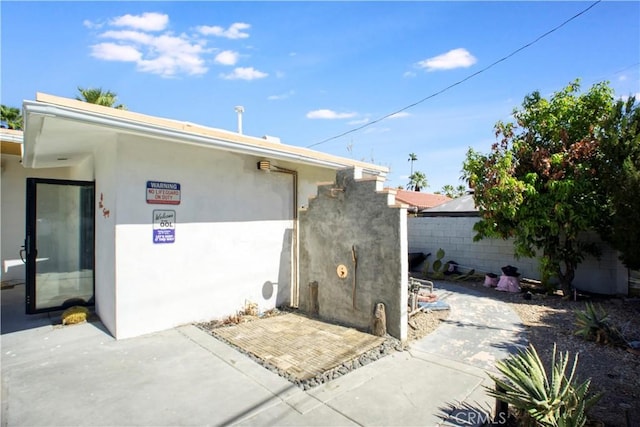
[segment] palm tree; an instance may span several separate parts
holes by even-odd
[[[465,185],[459,185],[456,187],[450,184],[445,184],[441,190],[435,192],[435,194],[442,194],[447,196],[451,198],[457,198],[465,195],[467,191]]]
[[[418,160],[417,155],[414,153],[410,153],[409,156],[408,161],[412,162],[411,163],[411,175],[413,175],[413,162]]]
[[[0,105],[0,120],[3,122],[2,127],[10,129],[22,130],[23,126],[23,118],[20,109],[15,107],[9,107],[4,105]]]
[[[122,104],[115,105],[117,98],[117,94],[110,91],[104,91],[100,88],[84,88],[78,87],[78,90],[81,94],[75,98],[78,100],[99,105],[116,108],[116,109],[127,110],[126,106]]]
[[[442,194],[448,196],[446,197],[454,198],[455,196],[455,189],[452,184],[447,184],[442,187],[442,188],[438,193],[438,194]]]
[[[407,185],[407,189],[412,189],[415,191],[419,191],[423,188],[428,187],[428,184],[426,176],[423,172],[416,171],[409,176],[410,181]]]

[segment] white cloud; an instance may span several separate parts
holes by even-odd
[[[204,74],[208,70],[202,57],[206,50],[201,42],[189,40],[186,36],[176,36],[168,34],[154,35],[138,31],[124,30],[126,31],[107,31],[101,34],[100,38],[112,39],[118,43],[108,42],[93,45],[91,55],[99,59],[110,61],[122,61],[135,62],[140,71],[158,74],[164,77],[172,77],[181,73],[192,75]]]
[[[351,125],[362,125],[367,123],[371,120],[368,118],[364,118],[362,119],[349,121],[348,124]]]
[[[449,52],[433,57],[424,60],[417,63],[418,67],[426,69],[427,71],[446,70],[458,68],[466,68],[476,63],[477,59],[464,48],[459,48],[448,51]]]
[[[268,74],[255,69],[252,67],[239,67],[235,68],[233,72],[228,74],[223,74],[219,75],[224,79],[231,80],[251,80],[264,78],[268,76]]]
[[[239,53],[234,51],[229,50],[225,50],[217,54],[215,58],[215,62],[224,65],[235,65],[237,62],[239,57]]]
[[[83,22],[83,26],[90,29],[98,29],[102,27],[103,25],[102,23],[98,23],[85,19]]]
[[[128,27],[145,31],[162,31],[167,27],[169,20],[169,15],[152,12],[147,12],[140,15],[131,15],[129,14],[114,18],[110,22],[112,26]]]
[[[321,109],[317,110],[311,111],[306,114],[306,118],[313,119],[342,119],[355,117],[358,114],[354,113],[339,113],[332,110],[326,109]]]
[[[168,15],[151,12],[135,15],[123,15],[105,21],[111,28],[98,35],[100,42],[90,46],[91,56],[106,61],[122,61],[135,63],[139,71],[156,74],[166,77],[174,77],[180,75],[201,75],[208,71],[207,62],[228,66],[235,66],[241,58],[240,53],[232,50],[221,50],[216,49],[207,47],[208,40],[202,34],[215,35],[232,39],[240,39],[250,37],[246,31],[251,25],[244,23],[235,23],[226,29],[219,27],[196,27],[200,33],[188,34],[177,34],[166,30],[169,23]],[[252,80],[267,77],[268,74],[250,67],[236,68],[231,74],[221,75],[226,79]],[[83,23],[86,28],[94,29],[102,26],[86,19]],[[206,56],[216,50],[217,54],[211,59]]]
[[[276,95],[272,95],[267,97],[268,100],[281,100],[286,99],[293,95],[295,92],[292,90],[282,94]]]
[[[618,79],[620,81],[626,81],[628,79],[627,75],[623,75],[625,74],[621,75],[620,75]]]
[[[109,38],[121,41],[128,41],[148,45],[152,44],[154,36],[138,31],[125,30],[121,31],[117,31],[111,30],[112,31],[107,31],[99,35],[102,38]]]
[[[211,35],[220,37],[224,37],[230,39],[241,39],[248,38],[249,34],[242,31],[249,29],[252,25],[245,23],[233,23],[226,31],[223,27],[217,26],[198,26],[196,29],[203,35]]]
[[[411,71],[406,71],[408,72],[403,73],[403,77],[406,78],[411,78],[416,77],[416,73]]]
[[[121,45],[110,43],[102,43],[91,46],[91,56],[102,60],[113,61],[136,62],[141,59],[142,55],[137,49],[131,46]]]
[[[620,96],[620,99],[625,102],[632,96],[635,98],[636,102],[640,101],[640,92],[637,93],[628,95],[626,95]]]
[[[389,119],[395,119],[407,117],[411,115],[411,114],[405,111],[403,111],[394,114],[386,118]]]

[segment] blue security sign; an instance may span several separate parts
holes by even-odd
[[[153,240],[154,244],[173,243],[175,242],[175,236],[176,214],[175,210],[153,210]]]

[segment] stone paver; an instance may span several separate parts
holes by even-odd
[[[212,334],[249,353],[300,380],[306,380],[356,358],[384,342],[383,338],[360,332],[354,329],[326,323],[293,313],[287,313],[282,315],[215,329]]]
[[[527,344],[525,328],[517,314],[505,303],[488,297],[476,291],[447,282],[436,282],[436,292],[440,300],[447,302],[451,307],[449,316],[438,329],[436,333],[432,333],[411,345],[412,349],[432,354],[480,368],[487,371],[496,371],[495,363],[513,353]]]

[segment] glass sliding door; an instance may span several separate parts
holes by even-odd
[[[25,242],[26,264],[26,312],[30,314],[58,310],[74,305],[90,305],[94,303],[94,182],[27,178],[26,233]]]

